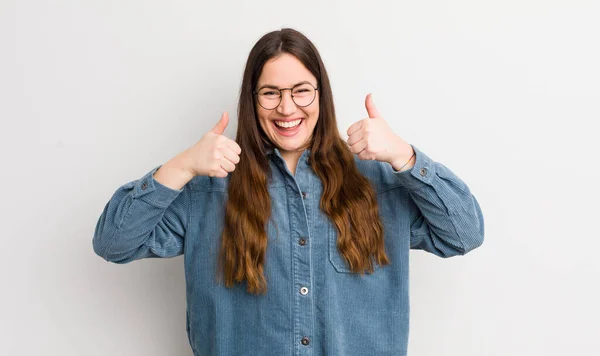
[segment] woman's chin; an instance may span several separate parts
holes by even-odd
[[[280,141],[276,141],[276,145],[281,152],[284,153],[298,152],[299,153],[303,152],[306,147],[306,146],[301,143],[297,142],[290,142],[290,140],[278,140]]]

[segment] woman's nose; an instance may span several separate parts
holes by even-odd
[[[277,112],[282,115],[284,116],[288,116],[294,113],[297,109],[296,104],[295,104],[292,99],[291,92],[286,90],[282,92],[281,96],[282,95],[280,104],[277,108]]]

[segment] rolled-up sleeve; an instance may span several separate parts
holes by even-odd
[[[482,212],[479,204],[465,183],[449,169],[440,163],[436,162],[413,146],[416,156],[416,161],[414,167],[406,171],[394,173],[401,183],[405,187],[416,206],[415,213],[411,218],[411,248],[424,250],[442,257],[448,257],[464,254],[481,245],[484,239],[484,221]]]
[[[160,166],[144,175],[141,179],[127,183],[118,188],[106,205],[97,223],[92,241],[93,248],[96,254],[109,261],[117,263],[125,263],[142,258],[163,257],[173,257],[183,253],[184,238],[187,226],[189,209],[189,194],[185,187],[179,190],[172,189],[161,184],[152,177]]]

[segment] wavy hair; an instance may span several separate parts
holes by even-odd
[[[353,156],[344,140],[340,136],[338,131],[330,82],[320,55],[311,41],[301,33],[290,28],[267,33],[255,44],[248,57],[243,76],[238,107],[238,121],[236,141],[241,148],[240,160],[230,177],[218,269],[223,275],[226,288],[246,281],[248,292],[254,294],[266,293],[267,283],[263,273],[268,240],[266,229],[271,213],[271,199],[268,191],[269,167],[267,153],[272,144],[258,123],[256,108],[257,103],[253,93],[264,65],[270,59],[284,53],[294,55],[318,79],[319,114],[310,145],[310,165],[323,184],[323,193],[320,199],[320,208],[331,219],[337,230],[337,247],[352,271],[357,273],[374,272],[374,262],[382,266],[389,264],[385,249],[383,234],[383,225],[379,216],[375,193],[369,181],[358,171]]]

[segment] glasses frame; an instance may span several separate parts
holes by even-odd
[[[253,94],[257,96],[257,101],[260,106],[266,110],[273,110],[280,106],[282,101],[283,95],[283,90],[290,90],[290,93],[292,100],[296,106],[301,107],[305,107],[309,106],[313,103],[316,98],[319,87],[315,87],[315,86],[308,82],[303,82],[296,85],[290,88],[269,88],[271,89],[278,90],[280,94],[279,97],[279,101],[275,107],[271,108],[267,108],[260,103],[260,99],[258,97],[259,92],[253,89]],[[295,100],[294,101],[293,89],[299,86],[306,85],[306,84],[310,85],[315,91],[314,97],[309,104],[305,105],[301,105],[297,104]]]

